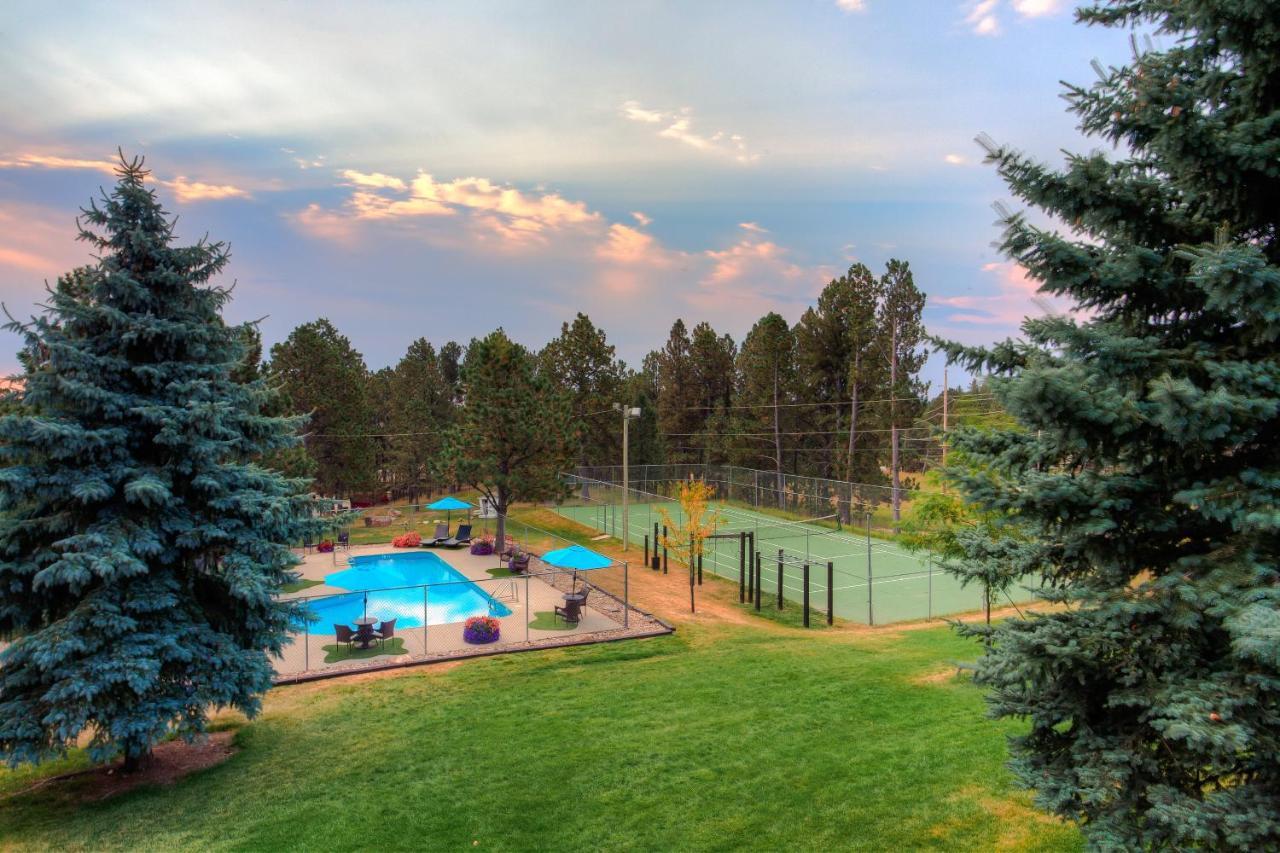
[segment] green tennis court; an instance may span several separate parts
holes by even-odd
[[[938,568],[928,555],[912,553],[896,545],[849,528],[835,529],[833,520],[791,522],[739,507],[714,502],[711,506],[718,517],[714,533],[733,537],[742,530],[755,534],[756,549],[761,555],[762,607],[776,607],[780,576],[783,599],[790,606],[804,601],[804,566],[808,565],[810,605],[816,611],[827,611],[829,589],[834,616],[866,624],[883,624],[979,610],[983,607],[982,589],[975,584],[963,589],[956,578]],[[593,489],[596,496],[556,507],[561,515],[615,537],[623,537],[622,506],[608,500],[617,490]],[[660,536],[663,519],[660,507],[676,525],[683,521],[680,505],[672,500],[642,494],[630,504],[629,541],[642,546],[647,535],[652,548],[655,522]],[[712,538],[704,546],[703,570],[737,582],[740,577],[740,544],[736,538]],[[1009,591],[1013,601],[1022,603],[1033,599],[1019,584]],[[992,606],[1010,603],[1004,598]]]

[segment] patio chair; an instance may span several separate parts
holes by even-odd
[[[437,524],[434,535],[429,539],[425,540],[422,544],[429,547],[436,547],[449,539],[448,524]]]
[[[314,544],[310,536],[305,536],[302,546],[304,554],[306,554],[310,552],[314,546]]]
[[[588,600],[590,588],[584,584],[578,593],[582,596],[580,603],[581,608],[585,608]]]
[[[442,547],[457,548],[470,543],[472,538],[471,535],[472,525],[468,524],[460,524],[457,532],[453,537],[437,543]]]
[[[392,638],[394,634],[396,619],[382,621],[374,632],[374,635],[380,645],[385,644],[385,641]]]
[[[336,643],[341,644],[346,644],[349,649],[356,639],[356,633],[350,626],[339,624],[334,624]]]
[[[562,620],[569,624],[578,624],[581,619],[581,602],[574,600],[566,602],[566,606],[553,605],[554,613],[553,620]]]
[[[350,549],[350,536],[349,531],[344,530],[339,532],[337,535],[337,546],[341,548]]]

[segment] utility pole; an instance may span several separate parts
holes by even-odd
[[[942,427],[944,434],[942,448],[942,466],[945,467],[947,457],[948,441],[947,437],[948,423],[948,403],[949,397],[948,374],[947,367],[944,366],[944,385],[942,405]]]
[[[622,483],[623,487],[622,502],[622,524],[623,528],[622,543],[622,550],[627,552],[629,543],[629,463],[628,459],[629,445],[629,420],[640,416],[640,411],[639,407],[629,407],[621,403],[613,403],[614,410],[620,412],[622,417]]]

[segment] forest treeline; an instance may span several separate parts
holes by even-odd
[[[926,301],[905,261],[892,260],[879,276],[860,263],[829,283],[793,326],[775,312],[761,317],[739,343],[704,321],[690,328],[677,318],[664,342],[633,368],[619,358],[605,331],[582,312],[563,324],[560,334],[536,352],[515,344],[510,351],[544,381],[535,392],[519,365],[488,374],[490,382],[509,382],[511,407],[564,407],[574,459],[585,466],[620,463],[621,430],[615,402],[641,409],[630,427],[630,463],[709,462],[889,486],[898,471],[919,471],[937,442],[927,416],[932,402],[919,375],[927,354],[922,312]],[[361,354],[332,322],[322,318],[299,326],[263,360],[260,342],[254,345],[250,363],[273,378],[290,413],[311,413],[303,447],[276,463],[290,472],[314,476],[317,492],[334,496],[386,491],[413,499],[444,487],[437,465],[449,430],[466,404],[464,379],[474,344],[415,339],[395,366],[369,371]]]

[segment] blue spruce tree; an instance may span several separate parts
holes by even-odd
[[[1117,144],[1119,155],[1070,156],[1063,170],[1042,166],[1010,148],[989,144],[990,159],[1018,197],[1064,224],[1062,230],[1038,227],[1020,215],[1009,215],[1002,248],[1052,294],[1069,297],[1086,311],[1081,321],[1048,317],[1024,324],[1025,339],[982,350],[950,345],[951,357],[997,376],[991,389],[1021,425],[1016,429],[960,430],[952,442],[975,466],[955,474],[964,493],[981,511],[1008,518],[1036,544],[1014,568],[1035,567],[1058,610],[977,630],[990,642],[978,671],[995,715],[1029,719],[1029,731],[1011,740],[1012,768],[1045,808],[1081,822],[1092,846],[1108,849],[1280,848],[1280,367],[1280,4],[1272,0],[1106,0],[1079,12],[1084,22],[1109,26],[1154,25],[1166,47],[1137,50],[1131,65],[1099,70],[1100,82],[1066,93],[1084,131]]]
[[[295,612],[275,597],[297,561],[287,546],[316,529],[305,481],[287,479],[254,461],[296,442],[297,420],[272,416],[272,394],[261,379],[247,378],[241,368],[251,334],[223,322],[220,312],[230,293],[210,282],[229,261],[223,243],[174,246],[173,224],[146,185],[141,161],[121,159],[118,185],[82,213],[80,238],[94,248],[98,262],[59,279],[42,316],[8,326],[25,337],[18,411],[0,418],[0,628],[13,641],[0,655],[0,750],[12,764],[60,753],[87,731],[95,760],[122,754],[130,770],[147,761],[153,743],[171,733],[192,737],[203,731],[210,708],[233,707],[253,716],[273,676],[269,655],[280,652]]]

